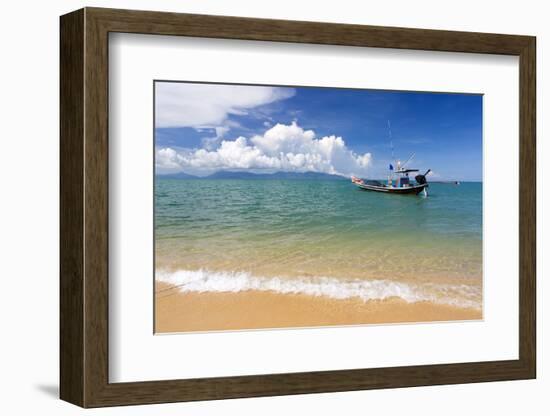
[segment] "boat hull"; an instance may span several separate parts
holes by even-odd
[[[391,187],[371,185],[358,183],[353,183],[358,187],[363,190],[368,191],[388,193],[397,194],[404,194],[402,195],[411,194],[417,194],[421,193],[424,189],[428,187],[428,183],[405,187]]]

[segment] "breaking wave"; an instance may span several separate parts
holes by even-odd
[[[255,276],[245,271],[217,272],[200,269],[201,270],[156,271],[156,280],[175,286],[182,292],[228,292],[259,291],[274,292],[282,294],[300,294],[312,296],[321,296],[336,299],[345,299],[358,298],[366,302],[373,300],[383,300],[391,298],[399,298],[410,303],[426,301],[466,308],[481,309],[481,292],[480,288],[464,284],[455,285],[427,283],[415,284],[385,280],[347,280],[330,277],[300,278],[267,277]]]

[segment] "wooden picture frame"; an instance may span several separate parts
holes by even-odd
[[[86,8],[61,16],[61,75],[60,234],[60,395],[62,399],[83,407],[93,407],[344,391],[536,378],[536,241],[535,58],[535,37],[523,36],[336,24],[92,8]],[[519,359],[515,360],[330,371],[123,383],[110,383],[108,377],[108,222],[108,36],[111,32],[321,44],[508,55],[518,56],[520,69],[519,92],[520,147],[519,268]]]

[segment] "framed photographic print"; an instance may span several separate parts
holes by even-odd
[[[296,394],[535,378],[536,371],[535,279],[535,41],[534,37],[89,8],[61,16],[61,399],[86,407]]]

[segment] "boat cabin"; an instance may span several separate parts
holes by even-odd
[[[396,186],[399,187],[411,186],[410,185],[410,181],[408,176],[405,176],[398,178]]]
[[[400,169],[396,171],[396,173],[401,175],[397,178],[396,182],[395,187],[399,188],[403,187],[407,187],[411,186],[410,178],[409,177],[409,173],[414,172],[418,172],[418,169]]]

